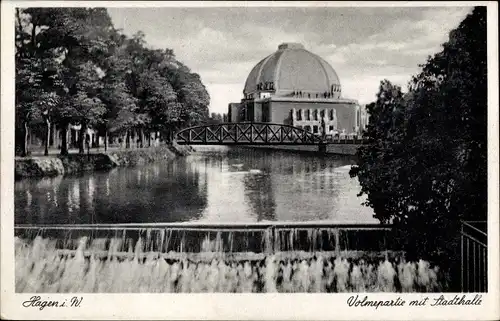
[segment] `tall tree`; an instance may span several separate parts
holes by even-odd
[[[60,109],[56,111],[58,122],[64,133],[70,123],[75,122],[81,124],[80,136],[81,138],[89,122],[94,122],[96,117],[102,113],[101,105],[95,103],[95,90],[98,89],[100,83],[95,75],[99,73],[99,64],[108,49],[108,44],[109,33],[112,29],[111,20],[108,15],[106,9],[98,8],[30,8],[25,10],[26,14],[30,15],[32,23],[41,30],[37,36],[37,47],[39,51],[59,53],[60,73],[64,84],[63,99],[64,103],[58,105]],[[63,140],[61,146],[61,154],[67,154],[66,134],[63,134]],[[80,139],[79,152],[83,152],[83,141]],[[89,115],[89,120],[85,115]]]
[[[208,119],[208,107],[210,103],[210,98],[198,74],[192,73],[189,68],[181,63],[178,63],[167,69],[166,76],[177,94],[179,103],[181,108],[181,112],[180,121],[174,126],[180,126],[194,124],[198,123],[204,120]]]
[[[386,97],[394,97],[392,89],[382,85],[377,102],[367,106],[371,118],[366,133],[370,143],[358,150],[359,162],[351,171],[351,176],[357,176],[362,187],[361,193],[367,194],[369,206],[373,207],[376,217],[385,222],[392,221],[400,241],[410,257],[429,259],[439,262],[452,276],[456,275],[459,257],[458,235],[460,220],[485,220],[487,215],[487,93],[486,8],[477,6],[450,34],[449,40],[443,46],[443,50],[427,60],[419,74],[415,76],[409,86],[410,90],[404,97],[387,101]]]
[[[128,138],[135,134],[140,137],[141,146],[144,141],[144,135],[159,131],[171,131],[177,127],[202,121],[208,118],[209,96],[199,77],[176,59],[171,49],[150,49],[146,43],[144,33],[139,32],[130,39],[114,28],[105,8],[27,8],[16,11],[16,114],[17,120],[16,143],[25,155],[30,126],[44,122],[47,128],[45,140],[47,149],[49,131],[54,123],[62,130],[61,155],[68,152],[67,132],[69,125],[81,125],[79,135],[79,151],[83,152],[84,135],[88,126],[98,130],[106,136],[110,130],[115,134],[126,131]]]
[[[351,169],[351,176],[357,176],[362,188],[360,194],[368,194],[366,205],[374,208],[375,217],[384,223],[390,222],[394,214],[399,212],[404,205],[398,196],[404,193],[405,186],[404,175],[400,170],[404,165],[400,157],[404,151],[404,132],[402,128],[404,119],[405,106],[401,87],[393,85],[388,79],[381,82],[376,102],[367,105],[367,110],[370,115],[370,120],[365,135],[369,144],[358,149],[359,165]],[[397,181],[399,177],[404,181]]]

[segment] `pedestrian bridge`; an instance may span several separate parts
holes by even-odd
[[[268,123],[249,122],[247,123],[223,123],[197,126],[186,128],[178,132],[175,136],[177,144],[182,145],[314,145],[337,144],[354,144],[358,145],[364,142],[362,138],[355,136],[334,137],[331,135],[321,135],[315,134],[306,130],[289,125],[282,124]]]

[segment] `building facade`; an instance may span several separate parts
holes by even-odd
[[[253,68],[248,76],[244,87],[242,100],[238,103],[230,103],[228,107],[228,121],[233,122],[266,122],[288,124],[316,133],[321,133],[323,123],[327,134],[344,134],[348,135],[359,134],[366,125],[366,116],[363,111],[364,109],[356,100],[343,98],[339,77],[330,64],[320,57],[306,50],[303,45],[295,43],[284,43],[279,46],[277,51],[263,59]]]

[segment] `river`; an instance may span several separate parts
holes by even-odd
[[[59,177],[24,180],[15,183],[15,224],[65,224],[98,223],[205,222],[305,221],[328,221],[338,223],[377,223],[370,208],[361,205],[365,198],[356,196],[360,189],[357,179],[350,178],[349,170],[354,161],[350,157],[330,155],[326,156],[280,151],[221,147],[200,149],[188,157],[131,168],[116,168],[108,172],[89,173],[79,176]]]

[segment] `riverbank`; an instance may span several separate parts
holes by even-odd
[[[320,153],[319,146],[315,145],[250,145],[245,147],[260,149],[268,149],[288,151],[299,152]],[[323,154],[336,155],[341,155],[352,156],[356,155],[357,150],[361,145],[347,144],[326,144],[326,150]]]
[[[46,156],[20,157],[15,159],[15,179],[18,180],[23,178],[36,177],[48,177],[62,175],[68,175],[86,172],[108,170],[115,167],[133,166],[142,165],[153,162],[163,160],[173,159],[177,157],[189,155],[193,150],[190,146],[170,145],[164,145],[159,147],[135,149],[131,149],[115,150],[104,153],[77,154]]]

